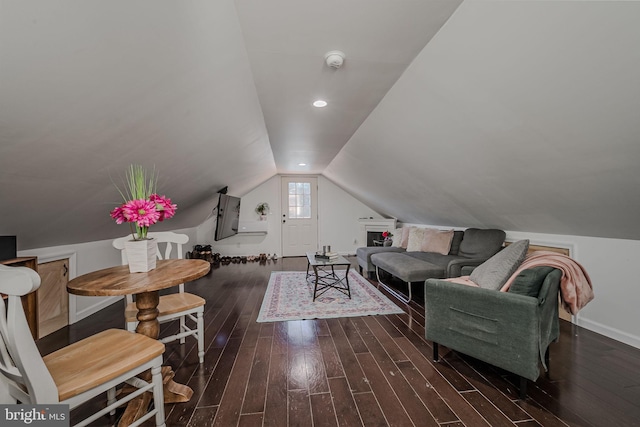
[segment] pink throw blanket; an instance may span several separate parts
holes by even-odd
[[[560,293],[563,308],[568,312],[574,315],[589,302],[594,299],[594,295],[590,278],[583,266],[576,261],[569,257],[552,251],[536,251],[527,255],[527,256],[520,266],[511,276],[499,291],[506,292],[520,272],[526,269],[541,266],[550,266],[558,269],[562,271],[562,275],[560,285]],[[446,279],[448,281],[478,287],[476,283],[470,280],[469,276],[460,276],[462,277]]]
[[[527,255],[527,256],[520,266],[512,275],[501,289],[501,291],[507,291],[519,273],[526,269],[541,266],[550,266],[558,269],[562,271],[562,275],[560,285],[560,293],[563,308],[568,312],[574,315],[589,302],[594,299],[594,295],[590,278],[583,266],[571,258],[565,255],[550,251],[536,251]]]

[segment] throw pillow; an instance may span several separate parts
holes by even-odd
[[[403,228],[397,228],[393,231],[392,242],[392,246],[395,247],[401,247],[402,242]]]
[[[521,264],[527,253],[529,245],[529,240],[520,240],[508,246],[490,258],[475,269],[470,275],[470,279],[476,283],[482,288],[496,290],[500,289]]]
[[[421,251],[438,253],[446,256],[450,250],[452,241],[454,234],[454,230],[444,230],[430,229],[424,229],[424,234],[422,244]]]
[[[414,227],[410,229],[406,248],[407,252],[414,252],[421,251],[423,239],[424,239],[424,233],[425,229],[423,228]]]
[[[546,277],[555,268],[548,266],[538,266],[521,271],[516,277],[509,288],[508,292],[534,297],[538,297],[538,295]]]
[[[393,238],[393,247],[407,248],[408,243],[408,239],[410,230],[417,227],[403,227],[395,230]]]

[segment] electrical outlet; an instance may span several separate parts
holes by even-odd
[[[353,244],[357,244],[358,242],[357,238],[354,238],[353,243]]]

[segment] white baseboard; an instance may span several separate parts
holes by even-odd
[[[109,297],[101,298],[100,301],[76,313],[76,321],[78,321],[90,316],[90,315],[94,314],[112,304],[119,300],[123,299],[122,295]],[[123,317],[124,315],[124,303],[123,305]],[[123,326],[124,324],[124,316],[123,318]]]
[[[587,329],[615,340],[640,349],[640,336],[636,336],[602,324],[597,322],[578,317],[576,324]]]

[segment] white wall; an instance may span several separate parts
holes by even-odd
[[[69,280],[87,273],[121,264],[120,252],[112,247],[112,239],[100,241],[49,247],[19,251],[17,256],[37,256],[39,264],[69,257]],[[89,297],[70,295],[70,323],[80,320],[111,304],[121,297]],[[196,228],[173,230],[173,231],[189,235],[190,242],[195,241]],[[126,231],[125,226],[122,233]]]
[[[256,255],[261,253],[282,254],[281,243],[281,175],[273,177],[247,194],[241,197],[241,204],[240,221],[256,221],[258,217],[254,210],[258,203],[266,201],[271,206],[271,213],[267,216],[268,232],[266,236],[249,236],[241,234],[216,242],[212,239],[215,228],[215,218],[210,218],[197,228],[197,241],[201,244],[212,244],[213,251],[226,255]],[[367,217],[380,218],[380,215],[359,201],[323,176],[318,176],[318,222],[319,246],[331,245],[332,250],[345,254],[354,254],[357,247],[362,245],[357,239],[359,229],[358,218]]]
[[[358,218],[381,218],[381,215],[359,201],[324,176],[319,176],[319,182],[319,246],[330,245],[334,251],[344,254],[355,254],[356,249],[361,246],[366,246],[366,242],[358,242],[360,228]]]
[[[261,253],[274,254],[280,254],[280,205],[280,176],[274,176],[245,195],[231,194],[231,196],[241,196],[240,223],[258,221],[259,217],[254,208],[261,202],[267,202],[271,210],[267,217],[267,235],[248,235],[240,234],[218,241],[214,241],[214,234],[216,225],[215,214],[197,227],[197,243],[202,244],[212,244],[212,252],[217,252],[223,255],[257,255]]]

